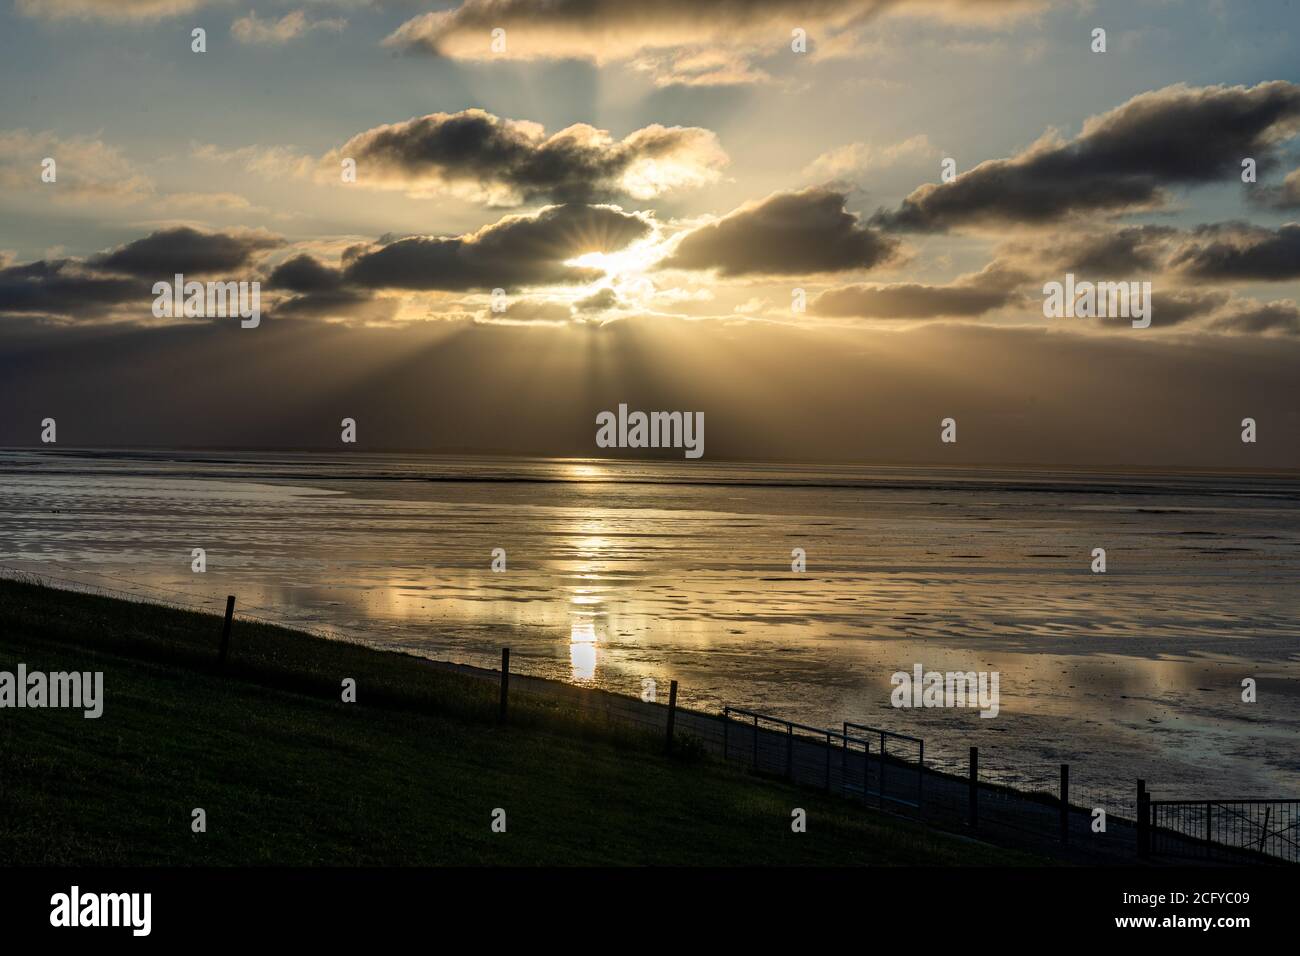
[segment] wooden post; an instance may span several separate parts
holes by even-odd
[[[675,716],[677,701],[678,681],[672,680],[670,684],[670,697],[668,707],[666,735],[666,749],[667,753],[671,754],[673,749],[674,735]]]
[[[792,754],[793,740],[792,729],[793,725],[788,723],[787,726],[787,746],[786,775],[787,779],[793,780],[792,771]]]
[[[1140,858],[1146,858],[1149,854],[1149,798],[1146,792],[1144,779],[1137,779],[1137,853]]]
[[[1060,768],[1060,836],[1062,844],[1069,844],[1069,764],[1061,763]]]
[[[219,654],[219,665],[223,667],[227,663],[232,626],[233,611],[236,599],[234,595],[228,595]]]
[[[883,808],[886,796],[886,775],[887,751],[885,734],[881,730],[880,737],[880,763],[879,786],[879,796],[878,805]]]
[[[507,719],[508,707],[509,668],[510,648],[502,648],[501,678],[500,691],[499,720],[504,723]]]
[[[729,707],[724,707],[723,718],[723,731],[724,763],[728,757],[729,731]]]
[[[919,741],[918,768],[917,797],[917,804],[918,812],[920,812],[923,804],[924,755],[924,740]]]
[[[864,747],[863,756],[863,800],[864,804],[868,801],[869,793],[869,740],[865,738],[863,740]]]
[[[978,827],[978,747],[972,746],[969,752],[969,804],[968,819],[969,825],[973,828]]]

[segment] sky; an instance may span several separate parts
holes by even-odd
[[[341,418],[357,420],[357,448],[596,456],[596,414],[617,407],[704,412],[708,458],[1223,468],[1300,468],[1300,10],[1294,2],[1011,0],[659,0],[473,0],[442,4],[381,0],[3,0],[0,38],[0,446],[38,446],[44,418],[57,420],[59,446],[339,448]],[[157,314],[154,285],[179,273],[189,281],[258,282],[261,315],[254,328],[231,316]],[[1150,327],[1115,316],[1045,316],[1045,285],[1077,281],[1150,283]],[[942,419],[956,421],[956,442],[940,442]],[[1245,417],[1256,420],[1257,441],[1240,441]],[[674,452],[615,449],[621,458]]]

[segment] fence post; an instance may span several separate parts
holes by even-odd
[[[236,599],[234,595],[228,595],[219,654],[219,664],[224,667],[227,661],[232,625],[233,612]]]
[[[923,796],[924,763],[924,740],[919,741],[918,770],[917,795],[917,805],[918,813],[920,813],[922,808]]]
[[[787,779],[792,780],[792,749],[793,743],[792,724],[787,723],[787,748],[786,775]]]
[[[1206,802],[1206,827],[1205,836],[1207,847],[1212,841],[1212,803]]]
[[[759,736],[758,717],[756,713],[753,719],[754,728],[753,729],[753,770],[757,771],[758,767]]]
[[[729,716],[730,707],[724,707],[723,716],[723,733],[724,763],[728,758],[729,730],[730,721]]]
[[[1070,811],[1069,798],[1069,765],[1063,762],[1060,766],[1060,837],[1062,844],[1069,844],[1069,815]]]
[[[1149,842],[1150,838],[1149,829],[1149,798],[1146,792],[1144,779],[1137,779],[1137,853],[1140,858],[1145,858],[1149,856],[1150,847]]]
[[[869,798],[869,750],[870,746],[869,739],[865,738],[863,740],[864,747],[863,758],[863,801],[865,805]]]
[[[878,802],[879,806],[883,808],[885,799],[886,789],[886,771],[887,755],[886,740],[884,731],[880,732],[880,763],[879,798]]]
[[[502,648],[501,678],[500,689],[499,720],[504,723],[507,719],[508,705],[509,668],[510,654],[510,648]]]
[[[831,734],[828,730],[826,734],[825,773],[825,791],[830,792],[831,772]]]
[[[844,734],[840,738],[840,791],[844,790],[845,784],[849,782],[849,723],[845,720],[844,727]]]
[[[978,747],[972,745],[969,752],[969,808],[968,815],[969,825],[973,828],[978,827]]]
[[[678,684],[677,680],[672,680],[670,684],[670,697],[668,707],[666,738],[666,747],[667,753],[671,754],[673,747],[675,718]]]

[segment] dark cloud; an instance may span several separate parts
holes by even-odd
[[[1208,326],[1214,330],[1244,333],[1280,333],[1300,336],[1300,310],[1294,300],[1282,300],[1268,303],[1249,302],[1214,319]]]
[[[1290,223],[1273,230],[1241,223],[1225,223],[1201,226],[1193,230],[1188,241],[1174,253],[1170,265],[1187,276],[1208,281],[1238,281],[1242,280],[1281,281],[1300,278],[1300,223]]]
[[[1032,247],[1040,259],[1052,262],[1055,268],[1087,276],[1109,277],[1159,271],[1168,252],[1168,243],[1179,233],[1175,228],[1155,225],[1143,225],[1123,228],[1108,232],[1089,233],[1040,246]]]
[[[812,303],[810,311],[822,316],[904,319],[943,317],[973,317],[1023,300],[1017,288],[1028,279],[1024,273],[993,263],[980,272],[962,277],[947,285],[930,285],[911,283],[852,285],[823,292]]]
[[[95,275],[85,271],[82,265],[70,259],[44,260],[0,269],[0,313],[25,313],[84,318],[96,318],[110,312],[113,307],[150,296],[150,284],[141,281],[112,276]]]
[[[1250,87],[1170,87],[1139,95],[1111,111],[1088,120],[1079,136],[1067,142],[1048,136],[1016,157],[984,162],[947,184],[926,184],[910,194],[896,210],[877,212],[872,224],[897,230],[937,231],[966,226],[1051,223],[1075,214],[1095,213],[1112,214],[1161,206],[1166,200],[1165,186],[1227,182],[1239,174],[1242,157],[1255,157],[1262,169],[1273,165],[1277,144],[1300,131],[1300,85],[1279,80]]]
[[[284,239],[262,232],[225,233],[221,232],[204,232],[185,226],[161,230],[90,259],[87,263],[98,270],[156,279],[166,279],[177,273],[188,275],[227,273],[247,267],[256,255],[284,245]]]
[[[549,136],[535,123],[505,120],[477,108],[452,114],[438,113],[372,129],[351,138],[330,158],[351,157],[358,162],[359,182],[423,192],[461,191],[500,205],[542,200],[563,203],[596,201],[627,196],[646,199],[676,186],[699,184],[713,180],[726,159],[712,132],[698,128],[648,126],[616,142],[605,131],[580,123]]]
[[[301,254],[275,267],[268,278],[268,287],[302,293],[317,293],[337,290],[342,284],[341,272],[324,264],[310,255]]]
[[[594,312],[603,311],[619,307],[623,304],[615,291],[611,288],[606,287],[598,290],[594,293],[574,303],[574,308],[580,312]]]
[[[610,206],[564,205],[548,207],[533,215],[507,217],[476,232],[457,237],[417,237],[401,239],[370,251],[345,253],[344,281],[361,287],[456,291],[587,282],[600,278],[603,270],[565,265],[565,261],[586,253],[616,251],[651,233],[651,227],[645,219]]]
[[[824,187],[814,187],[798,192],[777,193],[757,203],[747,204],[720,219],[685,234],[663,267],[696,270],[716,269],[723,276],[762,274],[775,275],[798,275],[873,268],[894,258],[899,248],[899,242],[861,224],[857,216],[845,210],[846,195]]]
[[[1300,169],[1296,169],[1286,176],[1274,204],[1283,209],[1300,209]]]
[[[287,319],[294,318],[363,320],[373,322],[385,322],[394,319],[400,306],[400,300],[376,297],[368,291],[341,287],[336,289],[305,292],[276,303],[270,311],[270,319]]]

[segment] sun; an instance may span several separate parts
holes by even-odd
[[[603,279],[621,279],[643,275],[662,255],[661,244],[651,241],[635,243],[624,249],[613,252],[589,252],[565,261],[565,265],[574,267],[600,269],[604,274]]]

